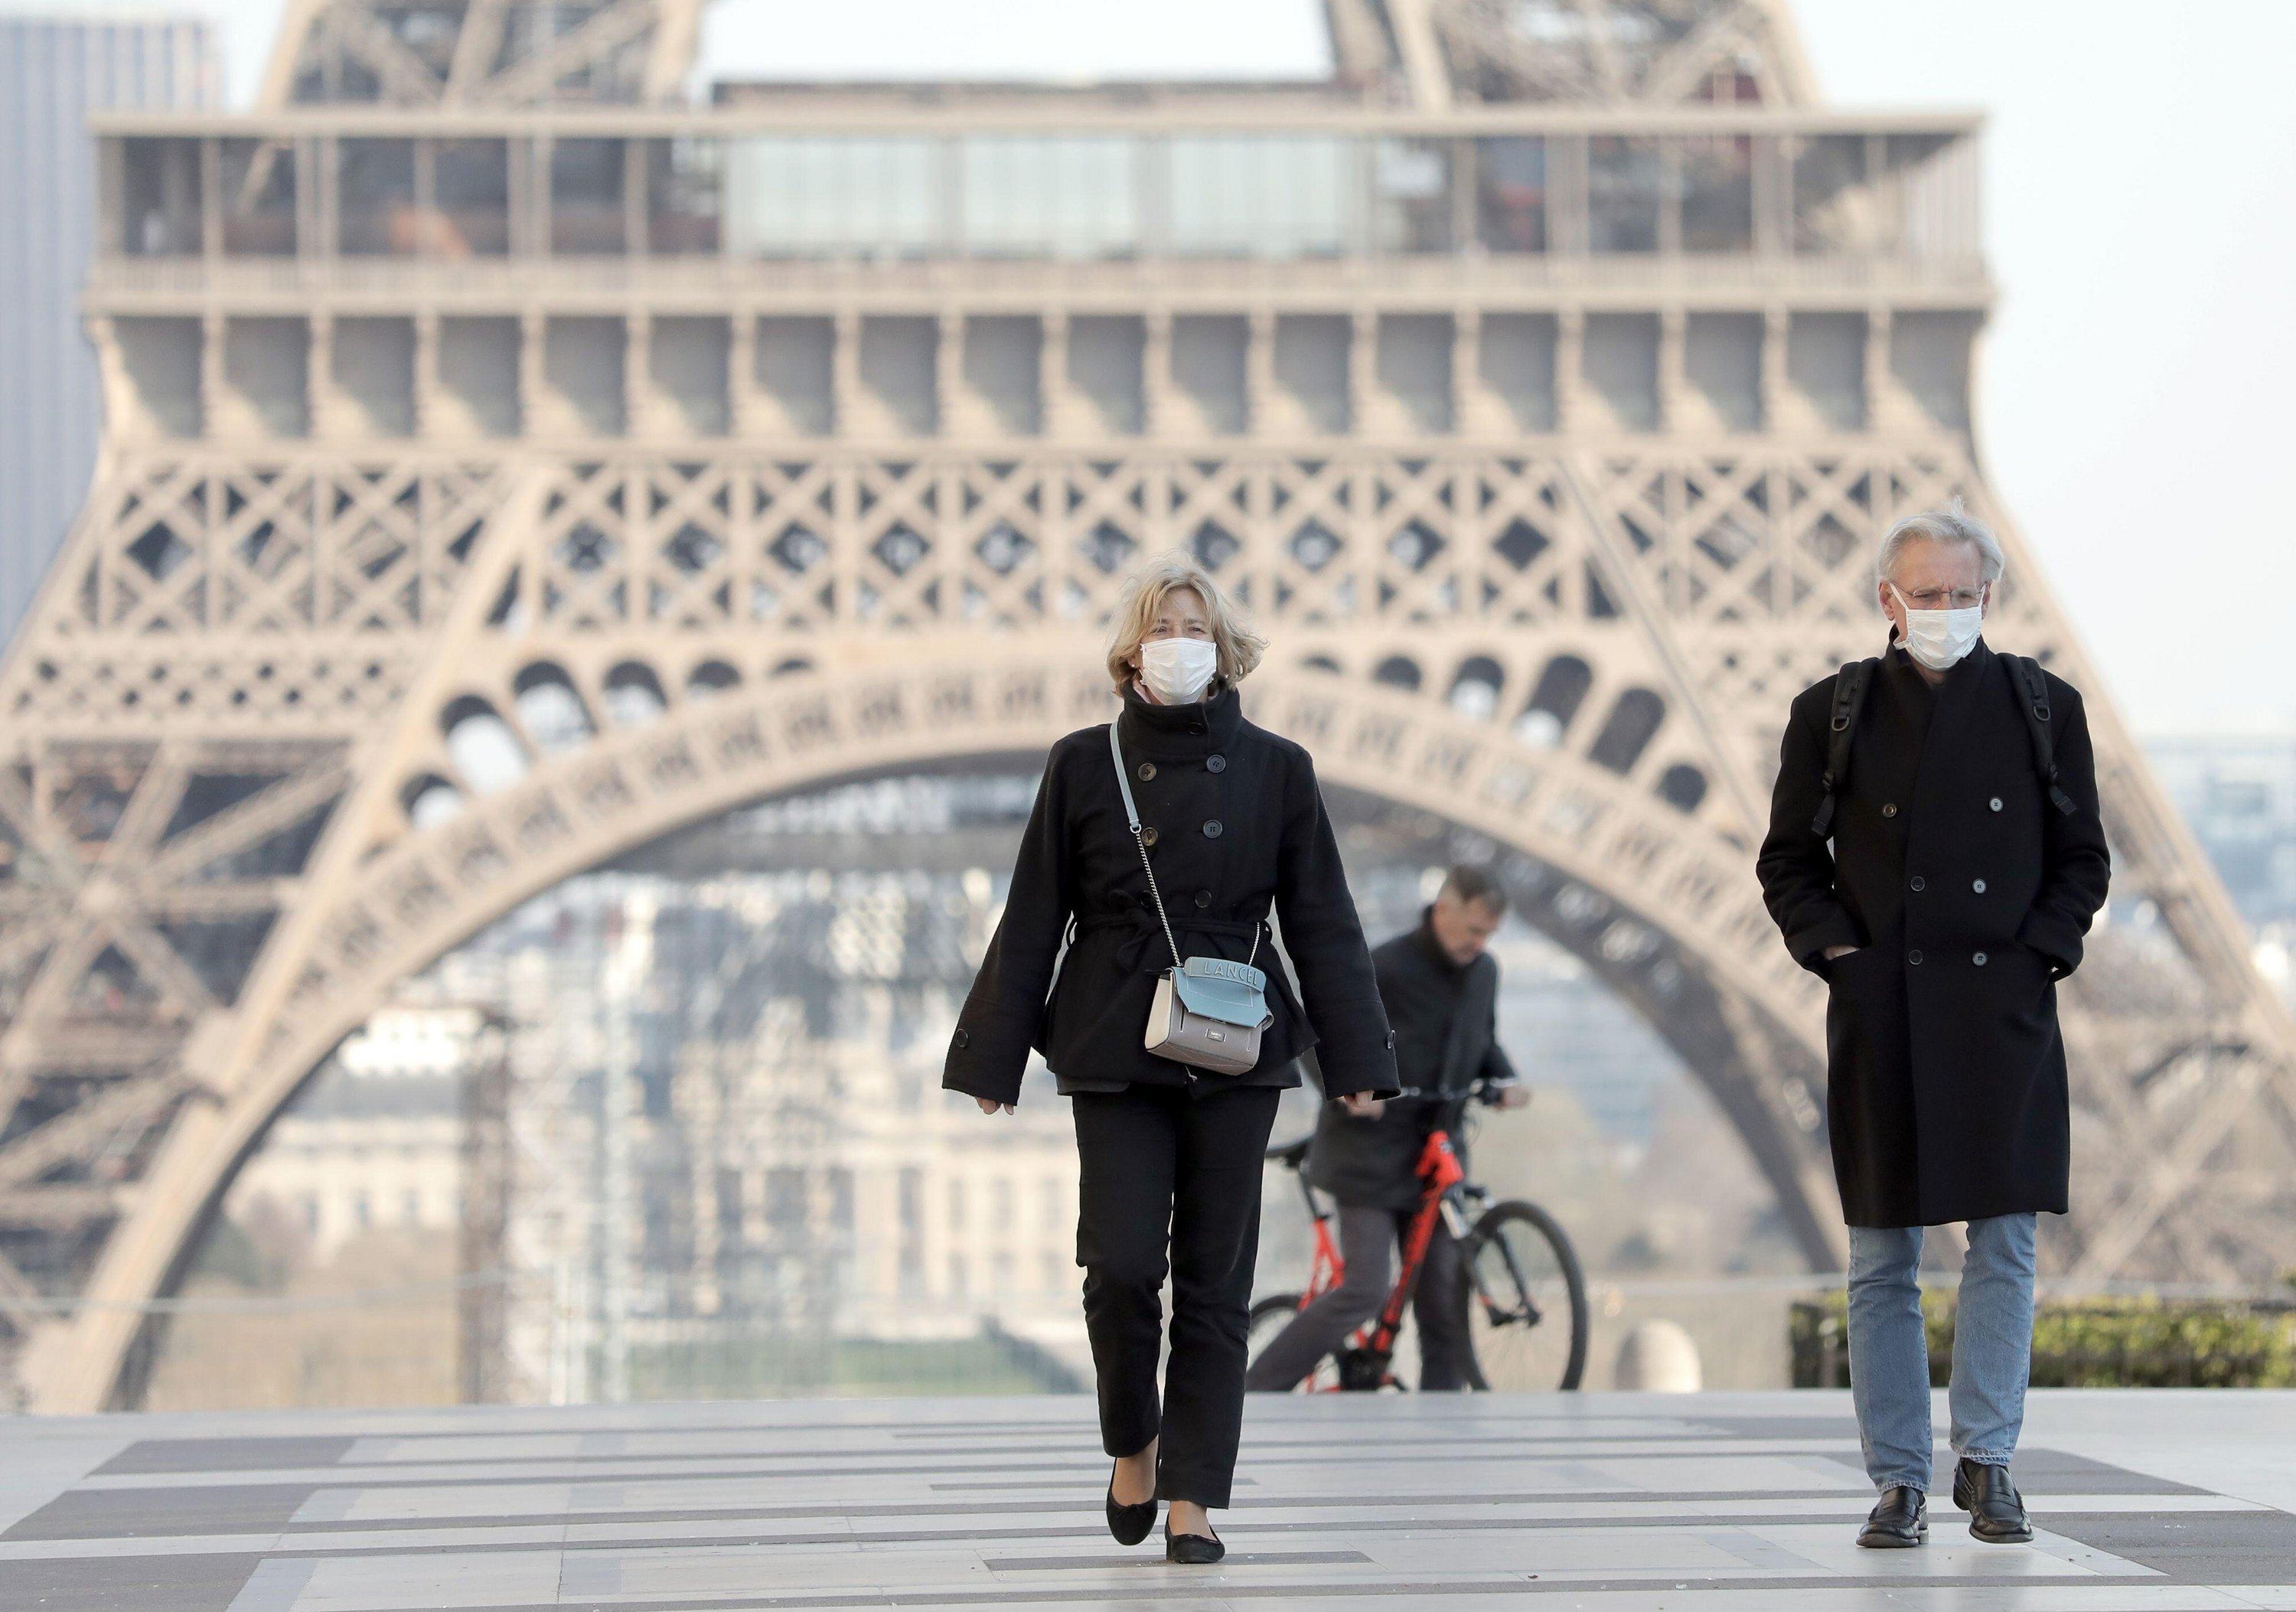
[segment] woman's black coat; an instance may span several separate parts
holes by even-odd
[[[2023,1212],[2067,1211],[2070,1127],[2065,1055],[2057,1021],[2054,983],[2079,966],[2086,932],[2106,896],[2110,866],[2081,696],[2057,677],[2046,678],[2058,782],[2077,808],[2069,817],[2053,807],[2038,777],[2025,713],[2010,665],[1980,641],[1933,691],[1899,649],[1886,654],[1863,699],[1829,847],[1811,828],[1821,801],[1835,679],[1827,678],[1792,703],[1770,826],[1758,864],[1767,901],[1793,957],[1830,983],[1828,1125],[1847,1222],[1878,1227],[1938,1224]],[[1835,944],[1858,948],[1829,964],[1822,953]]]
[[[1414,1172],[1430,1132],[1447,1126],[1464,1166],[1467,1142],[1459,1123],[1464,1099],[1478,1078],[1503,1083],[1514,1080],[1514,1070],[1496,1040],[1497,961],[1486,951],[1463,967],[1444,953],[1426,914],[1418,928],[1384,942],[1372,955],[1382,999],[1396,1035],[1398,1080],[1427,1095],[1390,1100],[1378,1118],[1355,1116],[1336,1102],[1323,1106],[1306,1164],[1308,1179],[1345,1205],[1406,1210],[1417,1205],[1422,1189]]]
[[[1239,1078],[1206,1074],[1147,1052],[1143,1040],[1157,979],[1173,962],[1122,806],[1104,724],[1070,734],[1054,746],[1017,860],[1003,917],[960,1016],[945,1065],[944,1088],[1004,1103],[1017,1100],[1029,1048],[1041,1049],[1064,1091],[1118,1090],[1133,1082],[1213,1089],[1230,1084],[1298,1085],[1297,1057],[1316,1047],[1330,1093],[1397,1090],[1392,1040],[1310,758],[1303,747],[1247,722],[1232,687],[1195,705],[1155,706],[1128,691],[1119,723],[1124,754],[1159,885],[1183,954],[1245,960],[1259,938],[1256,963],[1267,972],[1273,1023],[1263,1034],[1256,1069]],[[1307,1006],[1296,1000],[1263,926],[1272,907]],[[1060,957],[1073,917],[1075,939]]]

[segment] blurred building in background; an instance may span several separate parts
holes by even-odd
[[[2146,747],[2167,787],[2254,933],[2255,958],[2259,970],[2291,1002],[2296,1002],[2296,729],[2244,735],[2155,738]]]
[[[96,147],[86,125],[90,113],[122,109],[191,110],[219,106],[222,83],[217,46],[207,22],[155,9],[148,16],[113,18],[73,13],[60,4],[51,16],[0,12],[0,644],[4,644],[30,603],[65,532],[86,496],[102,422],[96,352],[84,335],[77,301],[97,241]]]
[[[2146,747],[2166,788],[2187,819],[2245,918],[2258,926],[2296,925],[2296,730],[2251,735],[2154,738]]]

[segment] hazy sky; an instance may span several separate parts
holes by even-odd
[[[1980,446],[1999,488],[2134,722],[2145,732],[2296,727],[2286,615],[2296,591],[2296,502],[2289,495],[2296,411],[2296,2],[2275,0],[1800,0],[1796,8],[1823,93],[1842,105],[1980,107],[1988,110],[1987,246],[2003,292],[1981,373]],[[718,0],[706,30],[704,71],[791,76],[1289,74],[1321,71],[1325,52],[1316,0]],[[279,11],[278,0],[192,0],[225,23],[234,95],[250,92]],[[160,9],[170,0],[88,0],[85,9]]]

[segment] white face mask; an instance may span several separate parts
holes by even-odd
[[[1198,700],[1218,669],[1218,646],[1210,639],[1175,637],[1144,641],[1140,646],[1141,677],[1160,702],[1169,704],[1185,703]]]
[[[1934,671],[1944,671],[1966,656],[1980,635],[1984,611],[1982,605],[1964,609],[1914,610],[1892,582],[1891,590],[1898,598],[1906,618],[1902,640],[1908,654],[1922,665]]]

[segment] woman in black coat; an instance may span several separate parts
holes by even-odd
[[[1267,972],[1269,1014],[1257,1065],[1239,1076],[1210,1074],[1146,1050],[1144,1034],[1159,977],[1175,963],[1126,814],[1105,724],[1070,734],[1054,746],[1016,863],[1003,916],[952,1037],[943,1086],[974,1097],[985,1114],[1013,1111],[1031,1046],[1042,1051],[1073,1108],[1081,1163],[1078,1251],[1105,1452],[1117,1459],[1106,1504],[1111,1529],[1126,1544],[1147,1536],[1159,1497],[1170,1501],[1167,1558],[1213,1562],[1223,1551],[1203,1511],[1227,1505],[1238,1443],[1264,1153],[1281,1089],[1300,1084],[1297,1057],[1317,1047],[1327,1097],[1398,1090],[1392,1042],[1328,818],[1305,749],[1244,720],[1236,689],[1265,647],[1238,620],[1208,572],[1182,556],[1154,561],[1134,579],[1119,607],[1108,666],[1123,706],[1117,732],[1161,901],[1181,955],[1250,962]],[[1175,1295],[1163,1401],[1155,1382],[1168,1261]],[[1273,956],[1272,908],[1305,1005]]]

